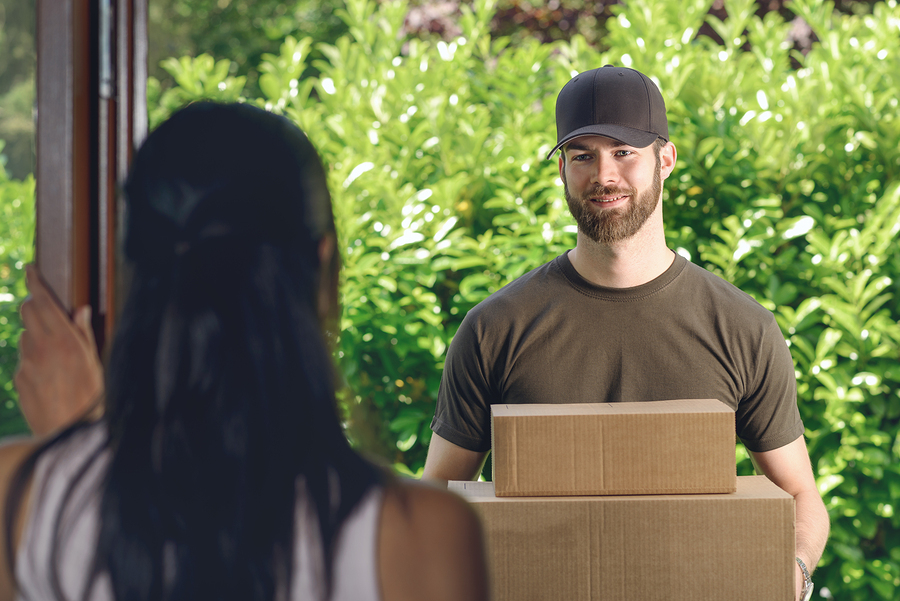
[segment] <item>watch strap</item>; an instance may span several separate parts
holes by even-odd
[[[811,599],[814,586],[808,569],[803,560],[796,556],[796,561],[802,571],[804,579],[803,589],[801,592],[800,601],[808,601]]]

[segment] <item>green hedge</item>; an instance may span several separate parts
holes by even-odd
[[[831,540],[816,575],[819,590],[844,600],[898,599],[900,589],[900,520],[894,507],[900,497],[900,297],[895,293],[900,270],[900,252],[895,240],[900,229],[900,11],[895,0],[874,5],[872,15],[838,15],[829,1],[799,0],[791,6],[820,39],[806,56],[791,51],[791,24],[774,12],[758,18],[752,0],[726,0],[727,20],[707,16],[710,0],[633,0],[615,8],[602,49],[589,47],[582,38],[549,44],[491,39],[489,25],[495,5],[487,0],[463,8],[462,36],[451,42],[405,38],[399,33],[407,8],[401,3],[349,0],[343,17],[350,31],[333,45],[316,46],[328,60],[316,62],[320,77],[299,81],[313,46],[309,39],[286,38],[278,55],[266,55],[258,68],[261,97],[244,98],[244,79],[229,77],[230,62],[205,56],[169,60],[164,64],[179,86],[166,90],[150,81],[151,122],[155,124],[184,102],[203,97],[252,102],[289,116],[308,132],[329,169],[344,256],[343,315],[336,353],[346,383],[339,400],[355,444],[386,459],[404,473],[418,474],[424,461],[445,349],[468,309],[496,289],[574,245],[574,228],[563,201],[556,163],[543,158],[555,140],[555,94],[573,73],[609,63],[636,67],[657,79],[668,105],[671,137],[680,151],[676,172],[667,182],[664,203],[670,246],[750,293],[775,313],[793,353],[811,456],[833,524]],[[696,32],[707,21],[725,42],[722,46]],[[752,471],[744,449],[737,447],[739,473]]]
[[[30,261],[33,254],[33,240],[35,220],[34,201],[35,182],[31,175],[24,180],[10,179],[4,167],[4,141],[0,140],[0,437],[28,430],[17,404],[17,395],[13,385],[13,377],[18,359],[17,346],[21,326],[18,305],[25,296],[24,265]]]
[[[900,496],[899,300],[894,293],[900,262],[895,239],[900,221],[900,123],[896,116],[900,87],[900,15],[895,2],[876,4],[872,16],[835,15],[832,4],[806,0],[792,6],[821,39],[805,57],[791,52],[790,24],[773,12],[760,19],[749,0],[727,1],[728,20],[707,17],[710,2],[629,2],[607,26],[606,48],[599,52],[577,37],[569,43],[508,45],[489,36],[492,3],[478,2],[462,16],[462,37],[452,42],[405,39],[398,34],[406,6],[351,0],[344,15],[351,33],[323,51],[319,79],[300,81],[309,42],[287,39],[279,56],[269,56],[260,67],[263,98],[247,99],[289,116],[307,130],[329,166],[345,259],[343,319],[338,354],[347,384],[341,402],[356,442],[397,464],[399,470],[416,474],[423,464],[444,352],[466,311],[491,292],[574,244],[574,232],[562,198],[556,163],[542,159],[554,137],[553,109],[557,90],[576,72],[607,63],[631,65],[656,77],[668,102],[672,138],[680,150],[677,170],[666,186],[666,218],[671,246],[738,285],[776,313],[794,356],[811,454],[834,525],[832,538],[816,577],[821,587],[840,599],[896,599],[900,591],[900,552],[887,543],[900,535],[893,505]],[[721,46],[695,34],[706,20],[727,43]],[[223,98],[238,98],[241,82],[225,79]],[[741,474],[752,470],[742,448],[737,449]],[[177,104],[162,97],[157,119]],[[203,57],[170,68],[197,70]]]

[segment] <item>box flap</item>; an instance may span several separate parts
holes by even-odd
[[[582,403],[512,404],[499,404],[491,405],[492,414],[500,416],[582,415],[648,414],[669,413],[734,413],[730,407],[717,399],[678,399],[674,400],[628,402],[594,403]]]

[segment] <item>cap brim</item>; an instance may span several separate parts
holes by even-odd
[[[607,137],[637,148],[643,148],[652,144],[657,138],[662,137],[658,134],[623,126],[608,124],[598,124],[584,127],[576,130],[570,133],[558,143],[547,155],[547,159],[551,158],[557,150],[567,143],[576,138],[591,135],[597,135]]]

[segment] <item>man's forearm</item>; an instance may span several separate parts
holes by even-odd
[[[830,521],[826,508],[817,490],[799,492],[795,497],[796,533],[796,555],[804,561],[811,573],[820,559],[827,541],[830,527]]]
[[[440,481],[446,485],[448,480],[469,480],[476,479],[480,473],[488,453],[466,450],[434,433],[430,443],[422,476],[423,480]]]

